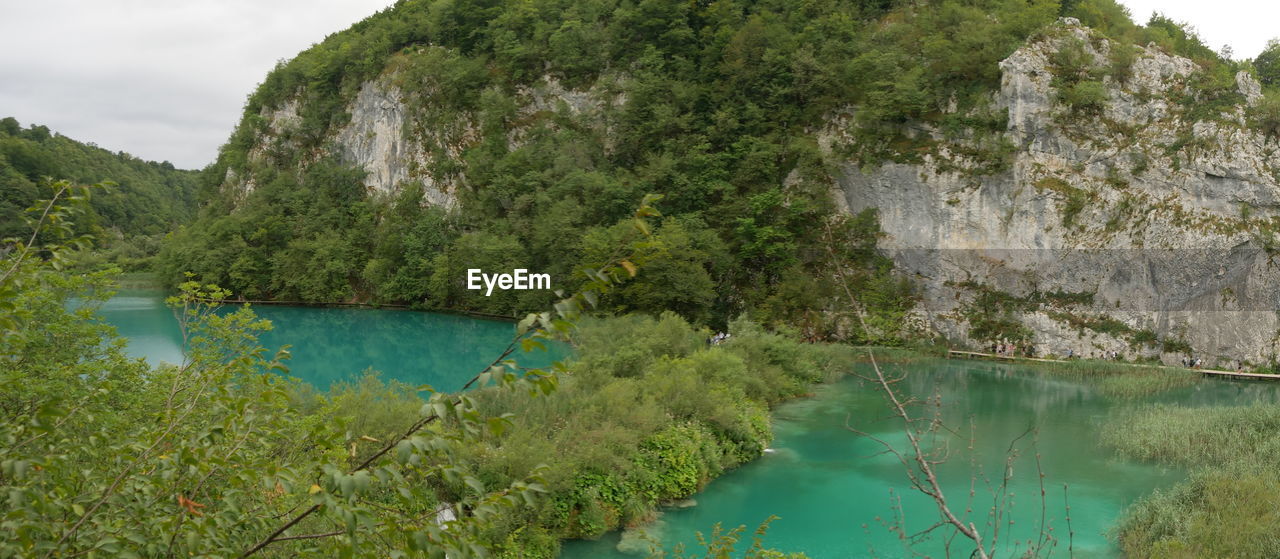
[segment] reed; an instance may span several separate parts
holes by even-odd
[[[1148,397],[1152,395],[1194,385],[1202,381],[1201,376],[1191,370],[1161,366],[1098,360],[1075,360],[1060,362],[1033,362],[1030,366],[1056,376],[1077,380],[1093,381],[1100,393],[1107,398],[1126,400],[1134,400]]]
[[[1280,534],[1274,529],[1280,522],[1280,477],[1271,466],[1280,455],[1280,406],[1266,405],[1207,408],[1189,408],[1161,405],[1128,410],[1111,418],[1103,432],[1102,442],[1127,457],[1193,468],[1190,478],[1172,488],[1149,495],[1126,510],[1112,535],[1128,557],[1270,557],[1280,548]]]

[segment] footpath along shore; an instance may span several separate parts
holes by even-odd
[[[1189,370],[1201,373],[1207,376],[1222,378],[1232,378],[1266,380],[1280,380],[1280,375],[1253,373],[1208,369],[1190,369],[1160,365],[1117,362],[1109,362],[1115,364],[1139,367],[1184,370]],[[990,353],[955,350],[948,350],[948,357],[975,359],[992,359],[1019,362],[1071,363],[1067,360],[1010,356]]]

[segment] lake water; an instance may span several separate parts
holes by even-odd
[[[272,322],[274,328],[259,337],[262,345],[272,351],[286,344],[291,346],[290,374],[323,389],[338,380],[352,379],[370,367],[380,372],[383,379],[396,379],[412,385],[429,384],[440,390],[456,390],[500,354],[515,333],[514,323],[445,314],[398,310],[253,305],[255,314]],[[162,292],[155,290],[122,290],[102,306],[99,313],[129,341],[127,352],[155,364],[162,362],[179,363],[182,359],[182,339],[174,313],[164,305]],[[516,355],[517,360],[526,366],[542,366],[563,355],[539,351]]]
[[[887,367],[893,371],[910,373],[898,387],[904,393],[923,398],[939,395],[941,418],[959,434],[950,440],[951,458],[938,469],[946,492],[957,513],[966,509],[973,480],[972,519],[991,537],[985,516],[993,500],[983,477],[998,486],[1011,442],[1034,426],[1035,433],[1020,441],[1000,534],[1002,557],[1017,556],[1013,543],[1038,534],[1042,513],[1059,543],[1056,554],[1079,557],[1112,557],[1117,553],[1105,535],[1126,506],[1155,489],[1173,485],[1185,472],[1120,460],[1097,443],[1102,423],[1122,404],[1103,398],[1089,383],[1064,380],[1020,366],[966,361],[940,361]],[[679,543],[695,551],[698,532],[709,532],[717,522],[726,527],[748,526],[748,533],[773,514],[779,517],[769,528],[765,545],[787,551],[802,551],[814,559],[912,556],[891,526],[902,525],[908,535],[928,527],[938,519],[933,502],[909,488],[902,465],[875,442],[846,429],[846,423],[905,449],[901,423],[884,419],[888,411],[880,394],[855,378],[817,389],[814,397],[784,404],[775,411],[773,451],[719,478],[694,498],[697,506],[666,512],[650,532],[668,549]],[[498,355],[515,331],[513,323],[413,311],[256,306],[255,311],[275,324],[260,340],[266,348],[292,345],[291,374],[322,388],[373,367],[389,378],[453,391]],[[100,313],[129,341],[128,352],[153,362],[180,362],[183,353],[176,321],[157,291],[123,291],[104,305]],[[1204,382],[1153,399],[1193,406],[1280,401],[1278,385],[1270,383]],[[610,533],[596,541],[566,542],[562,557],[567,559],[635,558],[618,552],[619,533]],[[934,556],[945,555],[939,538],[914,545],[914,551]],[[1045,475],[1046,498],[1041,501],[1038,471]],[[544,363],[552,358],[543,354],[520,359]],[[969,549],[958,542],[952,555],[965,556]],[[1070,527],[1063,492],[1064,483],[1070,506]],[[1041,453],[1041,470],[1037,470],[1035,452]]]
[[[937,469],[954,512],[963,513],[978,470],[998,486],[1011,442],[1033,426],[1037,433],[1021,441],[1008,494],[1012,496],[999,537],[1001,542],[1023,542],[1039,533],[1042,512],[1059,543],[1054,556],[1112,557],[1118,554],[1105,535],[1128,504],[1158,488],[1170,486],[1185,476],[1184,472],[1117,459],[1098,443],[1102,423],[1119,404],[1102,398],[1088,383],[1067,381],[1020,366],[957,360],[888,368],[910,373],[899,389],[917,397],[941,396],[943,422],[960,434],[950,440],[951,458]],[[780,517],[769,526],[765,546],[785,551],[800,551],[815,559],[912,556],[889,526],[902,517],[907,535],[927,528],[938,520],[935,503],[909,487],[903,466],[877,443],[845,428],[846,422],[901,449],[908,448],[901,423],[884,419],[889,411],[881,395],[857,378],[819,388],[815,397],[783,404],[775,411],[773,451],[711,482],[695,499],[696,507],[666,511],[651,533],[667,549],[682,543],[687,551],[697,550],[697,532],[709,533],[717,522],[728,528],[746,525],[748,535],[772,514]],[[1277,386],[1269,383],[1205,382],[1157,398],[1190,406],[1277,400]],[[616,551],[620,536],[613,532],[596,541],[566,542],[562,559],[636,558]],[[972,517],[990,540],[993,531],[986,523],[993,496],[979,475],[974,493]],[[934,557],[946,556],[940,537],[914,546],[914,551]],[[1040,452],[1047,496],[1042,502],[1035,452]],[[999,557],[1016,557],[1025,548],[1003,543]],[[957,542],[950,556],[967,557],[972,547]],[[1063,486],[1070,505],[1070,538]],[[975,451],[967,451],[971,432]]]

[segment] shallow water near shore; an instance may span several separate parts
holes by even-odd
[[[1017,454],[999,531],[1000,557],[1019,556],[1044,525],[1056,541],[1055,556],[1115,557],[1119,552],[1105,535],[1129,504],[1156,489],[1170,486],[1185,477],[1184,471],[1119,459],[1099,444],[1100,430],[1112,411],[1143,402],[1106,400],[1089,381],[1065,380],[1025,366],[965,361],[937,361],[886,367],[886,372],[909,373],[898,389],[917,398],[940,397],[942,420],[958,434],[948,440],[950,457],[938,470],[946,496],[957,513],[964,512],[973,489],[972,518],[989,538],[997,534],[986,518],[999,487],[1011,442]],[[668,551],[677,544],[698,552],[697,533],[709,534],[718,522],[726,529],[747,526],[740,552],[750,542],[751,532],[772,515],[776,515],[764,539],[765,547],[805,553],[813,559],[912,556],[894,527],[913,535],[938,521],[935,503],[910,488],[903,465],[874,441],[850,431],[846,424],[880,438],[899,449],[908,448],[901,422],[885,419],[890,412],[881,395],[861,380],[851,379],[820,388],[814,397],[783,404],[774,413],[775,440],[770,453],[715,480],[694,497],[696,507],[666,511],[652,533]],[[1268,383],[1207,381],[1146,399],[1192,406],[1275,402],[1280,386]],[[610,533],[596,541],[566,541],[561,558],[570,559],[637,557],[617,551],[620,534]],[[938,536],[914,543],[913,551],[931,556],[946,556],[944,529],[937,529]],[[953,541],[950,556],[968,556],[973,547],[960,539]],[[1044,474],[1045,499],[1041,500],[1040,471]],[[927,407],[914,413],[932,413]]]

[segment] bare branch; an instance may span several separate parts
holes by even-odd
[[[876,375],[875,380],[884,392],[894,412],[904,422],[906,436],[911,448],[910,459],[915,463],[915,468],[908,467],[908,475],[918,490],[933,499],[944,522],[952,526],[961,534],[975,543],[974,555],[980,559],[988,559],[989,553],[984,544],[983,537],[974,524],[963,521],[951,510],[933,467],[935,463],[922,448],[918,433],[911,428],[913,421],[906,408],[893,389],[891,384],[879,367],[872,352],[868,349],[868,354]],[[918,469],[925,483],[920,483],[919,478],[913,471]],[[883,445],[887,444],[878,439],[874,439]],[[902,458],[905,464],[907,459]]]

